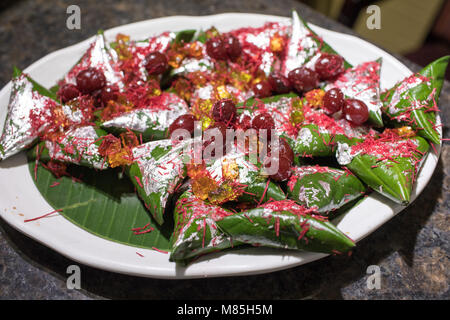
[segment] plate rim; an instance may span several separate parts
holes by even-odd
[[[240,252],[229,252],[217,255],[222,256],[236,256],[249,254],[253,256],[284,257],[301,256],[300,261],[283,262],[283,257],[281,262],[273,263],[257,269],[248,268],[241,270],[218,268],[216,266],[215,272],[205,272],[203,268],[181,268],[173,263],[170,271],[164,268],[135,266],[117,260],[113,266],[110,261],[95,255],[90,255],[80,252],[71,252],[59,246],[47,235],[43,236],[35,229],[33,224],[25,224],[2,210],[0,214],[5,221],[15,229],[49,248],[70,259],[82,264],[108,271],[136,276],[170,279],[186,279],[206,277],[241,276],[273,272],[297,266],[320,259],[329,255],[309,252],[288,252],[272,249],[259,249],[257,254],[254,248],[237,250]],[[266,19],[266,21],[289,21],[289,17],[251,13],[236,13],[231,12],[212,15],[196,16],[178,15],[144,20],[111,28],[104,31],[107,38],[116,34],[118,30],[138,28],[150,22],[155,23],[173,21],[174,25],[181,19],[197,20],[213,20],[218,18],[233,19],[233,17],[240,17],[249,16]],[[389,53],[365,40],[352,35],[327,29],[308,23],[314,31],[346,38],[349,40],[362,42],[366,47],[383,55],[383,59],[389,59],[396,65],[401,67],[406,73],[412,73],[410,69]],[[88,45],[95,35],[73,45],[53,51],[29,65],[23,72],[29,72],[50,61],[57,56]],[[61,216],[54,217],[61,222],[61,218],[75,227],[99,240],[112,243],[116,246],[121,246],[137,250],[150,257],[156,257],[161,254],[149,249],[143,249],[111,241],[94,235],[88,231],[79,227]],[[427,177],[422,188],[411,203],[415,200],[430,180],[436,168],[441,149],[441,144],[437,149],[437,154],[430,152],[424,162],[430,161],[430,155],[434,155],[432,161],[434,165],[431,172]],[[361,240],[376,230],[405,208],[394,205],[393,214],[357,240]],[[22,152],[13,157],[13,161],[26,162],[26,155]],[[8,97],[11,85],[11,80],[3,88],[0,92],[0,98],[7,91]],[[208,269],[208,261],[216,259],[213,255],[201,261]],[[346,216],[338,217],[339,224]],[[372,193],[369,197],[377,198],[377,194]],[[0,162],[0,172],[4,167]],[[440,121],[440,115],[436,116]],[[198,21],[199,26],[202,21]],[[37,189],[33,182],[33,186]]]

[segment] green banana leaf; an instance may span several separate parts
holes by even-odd
[[[131,246],[150,249],[169,250],[169,239],[173,229],[173,220],[161,226],[153,222],[143,204],[136,194],[134,187],[126,176],[122,175],[122,168],[117,168],[100,171],[85,167],[73,165],[67,167],[71,176],[66,176],[56,179],[52,173],[40,165],[36,165],[34,158],[29,158],[29,170],[37,188],[46,201],[56,210],[61,210],[60,214],[76,225],[93,234],[102,238]],[[136,228],[142,228],[148,224],[147,228],[140,232],[132,232]],[[43,212],[35,212],[36,217],[45,213]]]
[[[381,94],[381,99],[383,106],[383,111],[390,119],[395,121],[400,125],[405,125],[410,126],[417,131],[418,135],[423,137],[435,144],[439,145],[441,137],[436,129],[436,116],[435,111],[445,77],[445,73],[450,57],[450,56],[444,56],[429,64],[418,73],[411,76],[398,83],[390,89]]]
[[[294,167],[292,175],[288,183],[288,198],[289,198],[308,208],[313,208],[318,212],[323,214],[337,210],[349,202],[361,197],[365,193],[366,188],[357,177],[343,170],[328,167],[314,166],[304,166],[302,167]]]
[[[175,205],[174,216],[174,231],[170,239],[171,251],[170,260],[173,261],[185,263],[197,257],[210,253],[233,247],[239,244],[232,242],[230,237],[222,232],[216,225],[215,220],[219,217],[232,214],[232,213],[220,207],[210,204],[198,199],[188,190],[182,194]]]
[[[278,248],[327,253],[341,253],[346,252],[355,246],[354,242],[346,236],[330,222],[320,219],[311,215],[311,211],[299,205],[292,201],[284,200],[269,203],[257,208],[227,216],[215,222],[220,228],[234,240],[254,245]]]
[[[158,224],[163,225],[165,209],[172,195],[186,176],[186,163],[189,163],[184,156],[183,152],[188,144],[193,141],[182,142],[173,147],[171,140],[160,140],[147,143],[134,148],[132,150],[135,161],[126,171],[138,194],[153,217]]]
[[[417,145],[417,150],[409,154],[394,154],[395,149],[399,149],[399,145],[388,141],[379,142],[377,146],[384,145],[390,148],[391,152],[381,155],[368,154],[363,152],[352,155],[352,148],[358,146],[358,144],[350,148],[347,144],[339,144],[336,154],[339,164],[344,165],[365,183],[377,192],[398,203],[406,205],[410,202],[411,191],[416,177],[420,168],[421,160],[429,149],[429,145],[425,139],[418,136],[408,139]]]

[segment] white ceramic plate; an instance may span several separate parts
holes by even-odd
[[[208,256],[185,268],[169,262],[168,255],[151,250],[140,249],[100,238],[78,227],[58,214],[40,220],[24,223],[24,219],[32,218],[53,211],[35,186],[27,166],[25,153],[21,153],[0,163],[0,215],[13,227],[67,257],[83,264],[115,272],[141,276],[161,278],[189,278],[255,274],[279,270],[307,263],[327,255],[305,252],[297,252],[260,248],[241,249],[234,252],[220,253]],[[229,13],[217,15],[196,17],[178,16],[156,19],[130,24],[105,31],[106,38],[111,41],[118,32],[131,35],[133,39],[142,39],[168,30],[173,31],[188,29],[208,28],[213,25],[222,31],[248,26],[260,26],[268,21],[285,21],[289,18],[265,15]],[[314,30],[320,35],[353,65],[382,57],[381,87],[386,89],[396,82],[411,74],[410,70],[392,56],[369,43],[358,38],[312,26]],[[355,241],[359,241],[378,228],[404,208],[374,193],[339,219],[338,227]],[[68,71],[85,51],[92,38],[78,44],[52,53],[32,64],[25,71],[46,87],[50,87]],[[413,201],[427,184],[436,166],[440,151],[440,147],[436,153],[428,153],[411,197]],[[10,92],[11,82],[0,91],[0,123],[3,124]]]

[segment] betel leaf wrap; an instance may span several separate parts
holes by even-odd
[[[70,129],[55,140],[46,140],[39,143],[36,148],[32,148],[28,154],[30,159],[37,159],[43,162],[46,162],[52,160],[66,163],[70,163],[102,170],[108,169],[109,165],[107,159],[100,154],[98,149],[102,141],[101,137],[105,136],[107,133],[103,130],[94,126],[83,126],[76,128]]]
[[[252,245],[297,250],[303,250],[315,252],[330,253],[341,253],[346,252],[354,247],[354,242],[346,236],[335,226],[318,215],[314,216],[314,211],[305,208],[290,200],[284,200],[271,202],[257,208],[224,217],[216,223],[223,231],[232,237],[233,241],[238,241]]]
[[[2,134],[0,138],[0,160],[5,159],[19,152],[35,142],[38,137],[50,124],[47,119],[51,117],[51,111],[57,106],[61,107],[56,101],[56,96],[18,69],[14,68],[10,98]]]
[[[262,203],[271,200],[281,200],[287,198],[279,185],[271,181],[261,174],[261,165],[258,161],[254,163],[242,152],[235,150],[230,151],[225,155],[213,160],[205,166],[205,172],[215,183],[217,187],[210,191],[209,201],[219,200],[220,202],[234,200],[241,202]]]
[[[369,113],[369,117],[368,121],[377,127],[383,127],[382,113],[381,110],[382,105],[380,99],[380,84],[381,58],[374,61],[370,61],[362,63],[345,71],[341,74],[331,83],[325,86],[325,90],[327,91],[333,88],[339,88],[346,98],[351,98],[360,100],[367,106]]]
[[[405,125],[410,126],[417,131],[418,135],[425,138],[435,144],[439,145],[441,137],[437,129],[439,124],[436,123],[436,119],[437,105],[445,77],[445,73],[450,57],[450,56],[444,56],[434,61],[421,70],[419,73],[411,75],[381,94],[381,98],[383,105],[383,112],[392,120],[400,125]]]
[[[292,16],[292,29],[289,41],[286,50],[286,56],[282,62],[281,71],[285,76],[292,70],[299,67],[304,66],[314,70],[314,64],[320,56],[322,52],[339,55],[334,49],[312,30],[304,20],[300,17],[296,11],[293,11]],[[344,69],[352,68],[351,64],[344,59]]]
[[[187,262],[197,257],[208,253],[215,252],[234,246],[230,237],[222,232],[217,226],[215,221],[224,216],[232,214],[233,213],[218,206],[213,205],[196,198],[189,189],[183,193],[177,201],[174,210],[174,231],[170,239],[171,251],[170,260],[178,262]]]
[[[152,98],[152,104],[144,108],[137,108],[130,111],[117,115],[112,118],[102,122],[101,127],[105,130],[112,133],[117,134],[130,130],[142,139],[143,142],[165,139],[168,135],[168,129],[172,122],[180,116],[187,113],[189,109],[186,102],[173,93],[164,92],[159,96]]]
[[[267,76],[274,71],[278,70],[281,63],[283,45],[280,44],[273,46],[273,39],[277,37],[282,44],[288,38],[290,29],[289,23],[283,22],[266,22],[262,27],[246,27],[233,30],[227,33],[227,35],[232,35],[238,40],[242,48],[241,57],[243,61],[251,61],[255,68],[262,72]],[[229,65],[233,68],[233,63]]]
[[[348,171],[327,167],[317,166],[310,166],[294,167],[288,183],[288,198],[289,198],[308,208],[313,208],[320,213],[325,213],[336,210],[349,202],[361,197],[365,193],[366,188],[357,177]]]
[[[184,141],[174,146],[170,140],[161,140],[151,142],[135,147],[132,151],[135,162],[126,170],[139,195],[157,223],[162,224],[164,221],[164,212],[170,196],[174,193],[182,181],[186,176],[186,165],[189,161],[184,158],[190,156],[189,151],[193,142],[192,140]]]
[[[282,94],[260,99],[251,98],[237,105],[238,111],[240,117],[247,116],[253,117],[259,113],[268,112],[273,118],[275,126],[275,132],[280,136],[288,137],[291,136],[295,136],[297,129],[295,125],[291,123],[291,114],[295,107],[295,103],[297,102],[301,103],[301,99],[296,93],[290,93],[286,94]]]
[[[333,156],[337,143],[342,142],[355,143],[362,140],[366,135],[376,135],[376,133],[368,127],[362,126],[355,126],[344,119],[337,120],[324,114],[318,114],[320,118],[314,118],[307,120],[305,124],[300,129],[297,136],[294,138],[289,138],[288,140],[295,154],[303,157],[308,156],[318,157]],[[323,125],[325,121],[327,125]]]
[[[119,87],[123,87],[123,73],[115,68],[119,58],[117,54],[110,46],[106,40],[102,30],[100,30],[94,38],[88,49],[81,58],[64,77],[63,81],[59,84],[66,83],[76,84],[76,77],[80,71],[89,68],[95,68],[101,71],[105,77],[107,84],[111,85],[116,83]]]
[[[336,152],[337,159],[340,164],[344,165],[358,177],[375,191],[400,204],[406,205],[410,202],[411,192],[423,158],[429,149],[429,145],[426,140],[418,136],[404,139],[398,139],[393,140],[392,136],[385,136],[377,140],[369,139],[353,146],[344,143],[339,145]]]

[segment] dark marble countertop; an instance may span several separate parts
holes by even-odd
[[[306,265],[272,273],[254,276],[185,280],[165,280],[133,277],[81,266],[82,290],[71,290],[66,287],[66,270],[73,262],[18,232],[0,219],[0,299],[116,299],[306,299],[449,299],[450,247],[450,225],[449,221],[450,197],[450,145],[446,142],[443,147],[441,157],[431,181],[417,200],[405,210],[358,244],[351,256],[332,256]],[[23,68],[52,51],[76,43],[93,35],[98,30],[142,20],[171,15],[203,15],[227,12],[245,12],[290,16],[291,9],[295,9],[310,22],[336,31],[353,34],[351,30],[292,0],[254,0],[250,1],[234,0],[210,0],[184,1],[180,0],[146,1],[82,1],[39,0],[35,1],[18,1],[0,13],[0,87],[9,81],[13,64]],[[68,30],[65,25],[67,16],[66,9],[70,4],[77,4],[81,9],[81,30]],[[446,81],[440,100],[445,133],[447,139],[450,117],[450,85]],[[381,269],[381,288],[372,290],[367,287],[367,267],[375,264]],[[415,72],[421,69],[402,57],[397,57]]]

